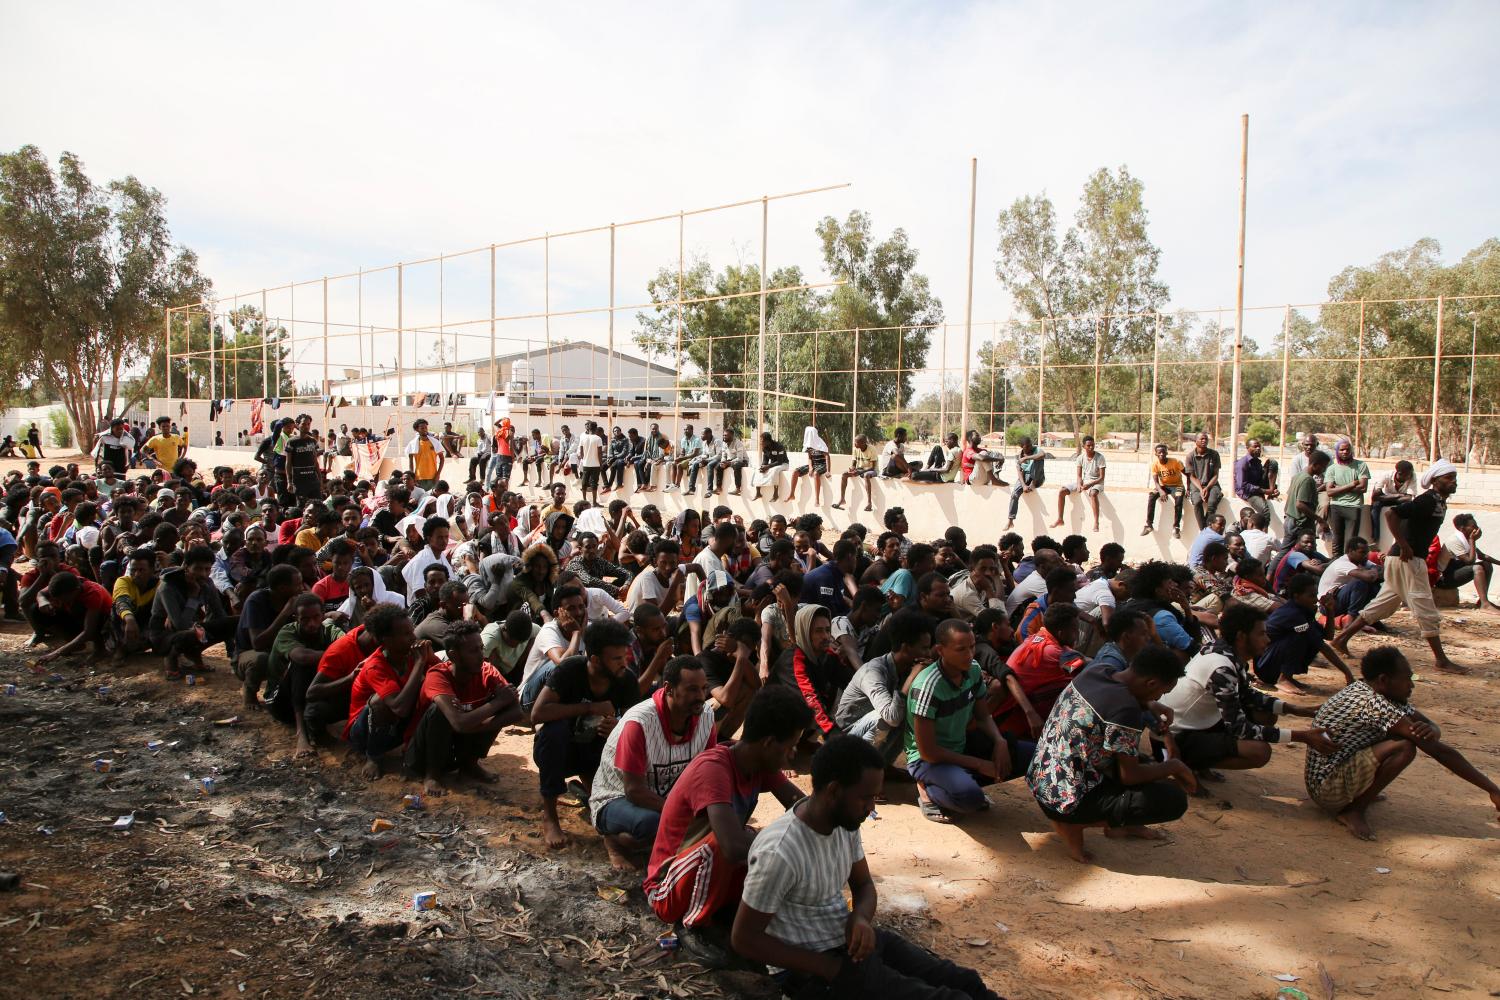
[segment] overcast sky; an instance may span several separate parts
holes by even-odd
[[[1082,181],[1098,166],[1126,164],[1141,179],[1174,305],[1189,309],[1233,306],[1240,113],[1251,114],[1247,302],[1317,302],[1337,270],[1430,235],[1454,258],[1495,233],[1500,74],[1494,54],[1500,3],[1390,4],[738,4],[181,4],[5,3],[0,53],[0,147],[77,152],[97,180],[132,172],[167,195],[172,226],[223,295],[525,237],[846,182],[850,189],[772,204],[770,262],[820,270],[810,231],[820,215],[867,209],[880,233],[905,227],[952,323],[964,320],[970,156],[979,160],[974,320],[1005,319],[1009,304],[993,277],[996,212],[1021,195],[1046,191],[1070,219]],[[552,241],[550,305],[557,310],[607,303],[608,235]],[[617,232],[617,303],[641,302],[646,275],[677,257],[676,221]],[[759,206],[687,220],[685,248],[719,263],[759,258]],[[498,314],[541,311],[541,244],[501,252]],[[488,313],[488,255],[444,267],[444,319],[479,319]],[[437,321],[436,268],[408,268],[406,325]],[[310,337],[321,320],[317,289],[297,290],[298,303],[271,304]],[[364,322],[392,322],[393,277],[367,279]],[[603,316],[553,322],[560,336],[603,335]],[[353,282],[333,289],[330,319],[354,321]],[[540,322],[503,323],[501,335],[536,336]],[[334,344],[334,362],[356,360],[348,337]],[[623,344],[634,315],[620,312],[615,335]],[[302,346],[302,360],[321,361],[321,347]]]

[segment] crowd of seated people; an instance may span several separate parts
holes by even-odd
[[[884,509],[878,535],[856,522],[834,537],[817,513],[745,523],[725,506],[663,518],[656,505],[571,500],[568,481],[549,479],[544,500],[526,500],[503,474],[451,488],[426,461],[426,421],[419,421],[405,468],[376,483],[327,471],[305,416],[260,470],[200,469],[181,452],[167,469],[137,470],[131,452],[108,454],[93,474],[65,467],[6,478],[0,546],[6,614],[29,621],[43,661],[156,654],[168,678],[213,670],[205,651],[222,646],[246,704],[283,723],[296,756],[342,744],[370,779],[397,769],[435,795],[457,780],[496,781],[485,759],[504,726],[531,730],[543,840],[555,850],[569,843],[568,813],[583,815],[618,868],[641,868],[650,907],[702,955],[740,954],[782,969],[785,986],[823,981],[833,997],[910,979],[907,996],[990,995],[974,975],[869,925],[876,899],[857,833],[888,779],[910,781],[921,817],[947,825],[994,808],[987,787],[1023,781],[1069,854],[1086,861],[1084,829],[1146,839],[1183,815],[1200,782],[1268,763],[1276,743],[1304,743],[1308,792],[1357,836],[1371,837],[1366,808],[1420,749],[1500,802],[1500,793],[1411,704],[1410,664],[1391,646],[1346,663],[1347,639],[1406,603],[1443,664],[1424,559],[1441,548],[1438,579],[1482,581],[1491,563],[1467,514],[1438,542],[1458,471],[1438,462],[1381,513],[1393,544],[1384,557],[1353,533],[1335,556],[1319,550],[1316,453],[1287,489],[1299,530],[1277,542],[1261,509],[1248,505],[1233,529],[1216,513],[1217,455],[1180,462],[1188,500],[1204,512],[1185,561],[1127,564],[1123,547],[1108,543],[1094,556],[1084,535],[971,541],[958,525],[934,539],[913,539],[902,508]],[[739,461],[677,465],[685,448],[664,451],[675,484],[720,486]],[[1320,706],[1306,676],[1322,656],[1348,684]],[[1061,495],[1095,496],[1105,467],[1098,455]],[[1019,489],[1041,486],[1041,454],[1027,447],[1014,476]],[[759,833],[748,822],[763,791],[788,811]],[[1000,456],[964,458],[955,441],[944,466],[999,472]],[[804,796],[783,771],[810,751],[813,794]],[[898,450],[866,458],[885,474],[916,474]],[[788,487],[820,476],[815,447]]]

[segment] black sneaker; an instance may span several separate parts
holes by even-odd
[[[719,942],[720,935],[709,929],[688,927],[679,925],[676,930],[679,946],[693,961],[709,969],[725,969],[733,962],[728,950]]]

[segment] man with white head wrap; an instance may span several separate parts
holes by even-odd
[[[787,499],[788,503],[795,500],[798,483],[801,478],[809,475],[813,478],[815,494],[815,504],[821,504],[821,488],[823,479],[829,472],[829,447],[819,433],[814,425],[808,424],[804,430],[803,449],[807,462],[794,470]]]
[[[1427,571],[1426,556],[1445,519],[1447,500],[1457,489],[1457,469],[1450,461],[1440,459],[1429,467],[1419,481],[1424,491],[1415,498],[1386,508],[1383,517],[1394,541],[1384,565],[1384,581],[1378,594],[1330,644],[1335,651],[1346,655],[1348,640],[1365,627],[1380,622],[1404,603],[1417,620],[1423,637],[1431,648],[1437,670],[1462,673],[1467,670],[1451,661],[1445,653],[1439,635],[1441,616],[1434,602]]]

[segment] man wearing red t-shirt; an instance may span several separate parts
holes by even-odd
[[[484,660],[481,626],[470,621],[452,624],[445,640],[449,661],[437,663],[426,672],[409,732],[404,764],[408,774],[424,778],[424,793],[441,794],[440,775],[456,769],[462,775],[489,784],[498,779],[480,765],[503,726],[517,722],[521,719],[518,691],[507,683],[496,668]]]
[[[383,605],[366,615],[365,628],[380,645],[359,667],[351,687],[350,717],[344,733],[353,748],[366,757],[360,773],[371,781],[381,776],[380,757],[402,745],[427,669],[437,661],[428,643],[416,641],[411,620],[404,614],[376,614],[386,608],[401,612],[392,605]]]
[[[35,546],[34,566],[20,577],[18,599],[22,613],[33,629],[33,636],[24,644],[28,647],[40,644],[45,633],[50,631],[55,624],[50,606],[40,604],[40,600],[54,576],[60,573],[77,575],[76,568],[62,560],[60,546],[55,542],[44,540]]]
[[[331,724],[338,723],[342,729],[350,716],[350,701],[353,681],[361,663],[377,650],[378,646],[373,634],[362,623],[338,638],[324,651],[317,665],[317,672],[306,690],[303,702],[298,708],[302,714],[304,731],[315,739],[324,735]],[[371,610],[367,618],[382,607],[392,609],[381,613],[385,618],[405,613],[403,608],[385,604]]]
[[[770,791],[785,808],[804,796],[782,773],[792,761],[799,741],[813,724],[812,711],[797,692],[784,686],[767,686],[756,693],[747,711],[741,740],[732,745],[717,744],[693,758],[666,796],[644,886],[647,899],[660,920],[681,925],[678,932],[684,947],[713,964],[724,959],[723,946],[702,936],[718,915],[731,920],[738,905],[755,832],[746,826],[763,791]]]
[[[66,572],[59,572],[52,576],[45,591],[50,608],[38,608],[33,626],[42,635],[40,626],[48,625],[67,641],[39,657],[38,663],[48,663],[62,656],[81,652],[86,644],[93,643],[95,656],[101,659],[106,655],[105,638],[112,605],[111,594],[97,583]],[[50,621],[42,621],[44,611]]]
[[[352,544],[342,539],[335,539],[330,542],[328,547],[332,555],[332,569],[330,574],[319,579],[311,586],[311,591],[321,599],[325,613],[335,611],[342,605],[349,595],[349,576],[353,566],[355,554]]]

